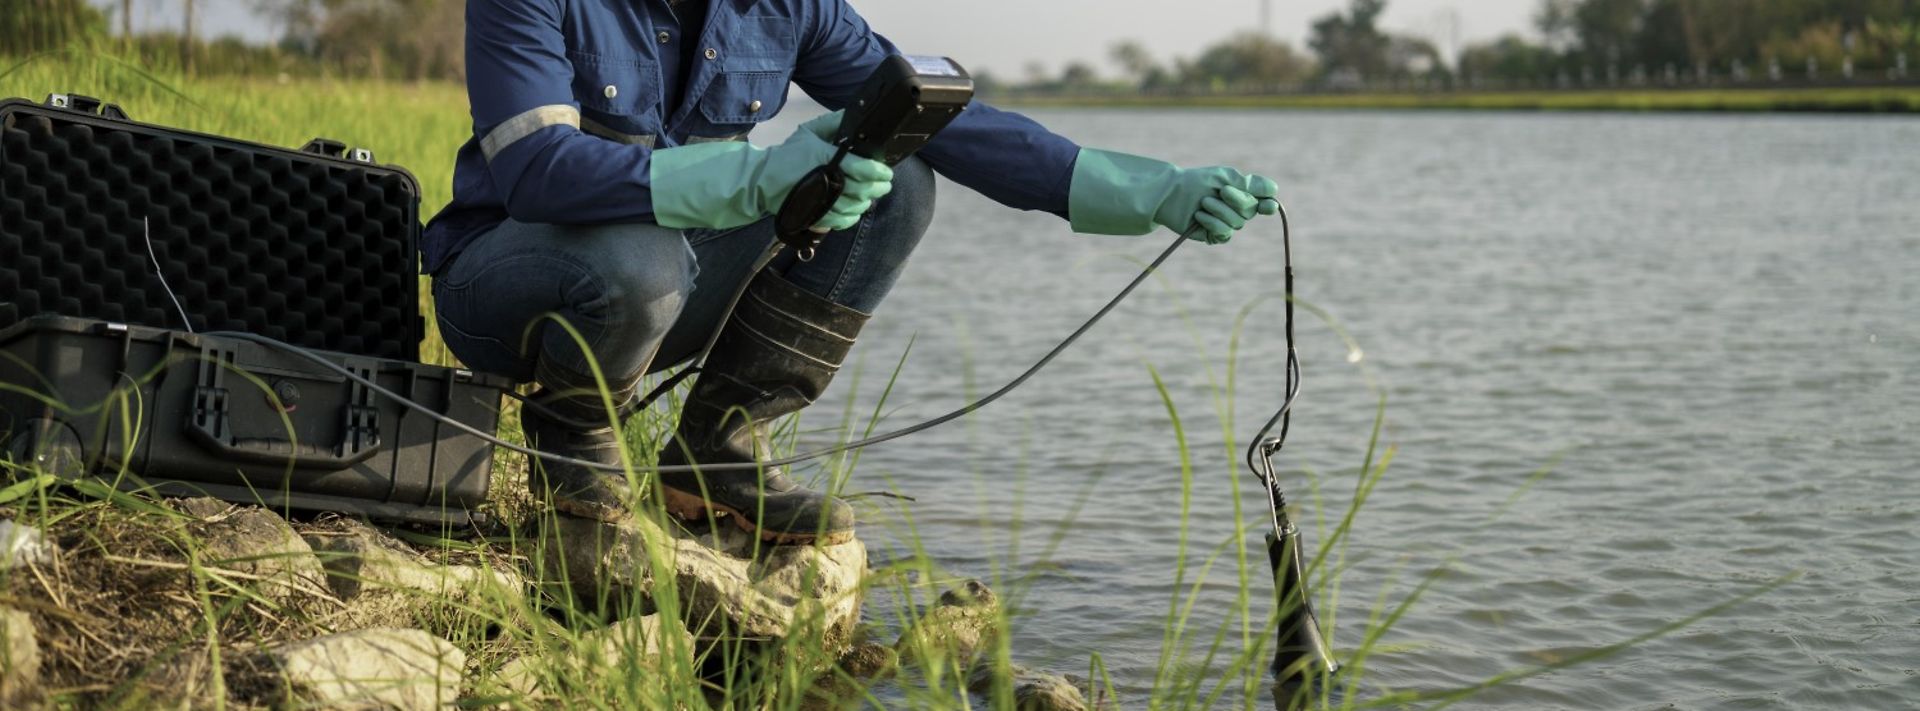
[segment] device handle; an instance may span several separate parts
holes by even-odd
[[[825,233],[813,231],[813,226],[826,217],[845,188],[846,177],[837,160],[813,170],[790,191],[775,217],[775,233],[782,243],[794,249],[803,261],[810,260],[813,252],[823,239]]]

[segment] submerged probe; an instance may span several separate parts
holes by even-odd
[[[1276,653],[1271,669],[1282,686],[1326,678],[1341,668],[1335,659],[1312,606],[1304,561],[1304,546],[1300,532],[1286,514],[1286,499],[1272,458],[1284,448],[1289,431],[1292,411],[1300,393],[1301,381],[1295,334],[1294,271],[1291,262],[1290,224],[1284,207],[1277,211],[1282,223],[1285,303],[1284,338],[1286,349],[1285,395],[1281,407],[1256,434],[1245,455],[1249,467],[1267,492],[1272,530],[1265,536],[1273,572],[1278,619]]]

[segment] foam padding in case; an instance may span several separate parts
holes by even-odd
[[[56,314],[178,330],[183,320],[165,288],[169,285],[196,331],[231,330],[256,333],[311,348],[399,360],[417,360],[422,327],[418,311],[417,257],[419,189],[406,171],[40,106],[25,101],[0,102],[0,319]]]

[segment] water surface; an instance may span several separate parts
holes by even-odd
[[[1036,111],[1035,117],[1083,143],[1168,157],[1185,165],[1224,163],[1261,168],[1279,181],[1294,218],[1300,296],[1332,312],[1365,349],[1359,366],[1324,323],[1304,317],[1299,330],[1306,388],[1283,467],[1312,517],[1307,471],[1321,478],[1326,509],[1342,509],[1365,450],[1375,406],[1368,373],[1384,388],[1394,462],[1355,529],[1332,638],[1350,649],[1380,594],[1396,601],[1436,565],[1453,567],[1384,641],[1405,648],[1372,661],[1368,687],[1438,691],[1622,641],[1797,572],[1799,580],[1683,631],[1600,662],[1485,693],[1469,706],[1493,708],[1909,708],[1920,699],[1920,501],[1914,496],[1920,422],[1920,121],[1836,117],[1094,111]],[[1191,246],[1084,344],[1011,398],[961,423],[866,453],[851,489],[891,488],[920,498],[910,511],[926,549],[956,574],[1028,581],[1015,650],[1021,661],[1072,673],[1097,652],[1136,703],[1153,680],[1177,566],[1181,493],[1178,440],[1148,368],[1165,379],[1195,456],[1188,584],[1209,552],[1234,535],[1230,477],[1251,483],[1228,450],[1219,393],[1235,313],[1281,286],[1279,226],[1270,223],[1222,247]],[[1073,236],[1056,217],[1010,211],[948,183],[929,240],[855,352],[864,367],[857,394],[846,377],[808,422],[829,425],[852,400],[864,414],[910,338],[914,346],[887,412],[895,426],[940,413],[1011,378],[1112,294],[1166,239]],[[1237,447],[1276,405],[1282,379],[1278,306],[1269,300],[1245,335],[1231,428]],[[1195,626],[1206,631],[1231,618],[1237,579],[1229,557],[1204,584]],[[879,563],[900,554],[899,530],[878,522],[863,529]],[[1502,510],[1543,467],[1551,472]]]

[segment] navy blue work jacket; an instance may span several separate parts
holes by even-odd
[[[668,0],[469,0],[467,10],[467,77],[475,134],[457,153],[453,202],[429,225],[423,241],[426,270],[437,273],[472,239],[509,218],[532,223],[587,224],[653,221],[649,174],[652,150],[712,140],[738,140],[783,109],[790,81],[828,109],[845,108],[880,61],[899,50],[872,29],[844,0],[712,0],[701,37],[683,37]],[[1064,215],[1077,146],[1028,118],[975,102],[919,154],[938,172],[1007,206]]]

